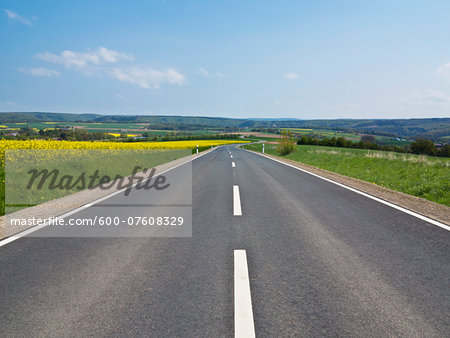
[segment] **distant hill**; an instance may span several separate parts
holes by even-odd
[[[60,113],[34,112],[7,112],[3,113],[0,113],[0,122],[11,123],[36,122],[86,122],[95,120],[95,119],[103,116],[104,115],[92,114],[82,114]]]
[[[295,121],[291,123],[304,127],[318,127],[356,131],[377,134],[383,134],[402,137],[417,138],[422,138],[436,140],[450,136],[450,118],[423,118],[421,119],[372,119],[374,120],[364,119],[360,120],[352,119],[322,120],[315,120]],[[278,125],[284,127],[284,122],[279,122]]]
[[[178,129],[185,127],[212,128],[278,128],[319,128],[366,133],[412,138],[424,138],[434,140],[443,140],[447,142],[450,138],[450,118],[395,119],[352,119],[314,120],[255,118],[257,119],[240,119],[213,117],[187,116],[132,115],[116,115],[82,114],[35,112],[6,112],[0,114],[0,123],[47,122],[95,122],[112,123],[117,122],[152,123],[160,126],[165,125]]]

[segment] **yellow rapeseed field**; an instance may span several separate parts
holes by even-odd
[[[115,137],[119,137],[123,134],[117,133],[107,133],[110,135]],[[134,137],[139,135],[133,134],[127,134],[127,137]]]
[[[100,142],[78,141],[67,141],[45,140],[8,140],[2,139],[0,142],[0,157],[3,164],[4,158],[4,153],[6,149],[194,149],[197,145],[200,147],[208,147],[229,144],[242,143],[247,141],[223,140],[199,140],[179,141],[157,142],[126,142],[122,143],[116,142]]]

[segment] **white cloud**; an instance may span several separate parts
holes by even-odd
[[[438,68],[437,71],[439,74],[444,76],[450,79],[450,63],[448,63]]]
[[[291,72],[284,75],[285,80],[286,79],[289,80],[295,80],[299,79],[299,77],[295,72]]]
[[[40,67],[41,68],[21,68],[19,69],[22,73],[34,76],[54,77],[59,77],[60,75],[60,73],[58,71],[50,69],[48,69]]]
[[[97,52],[97,53],[100,57],[102,59],[106,62],[112,63],[116,63],[122,60],[128,61],[132,61],[135,59],[134,58],[131,54],[127,54],[119,52],[112,50],[108,50],[108,49],[104,47],[100,47]]]
[[[415,117],[448,117],[448,113],[450,110],[450,93],[437,89],[427,89],[425,90],[416,92],[396,99],[395,103],[397,108],[396,109],[404,112],[405,116],[410,118]]]
[[[450,102],[450,96],[439,90],[430,89],[420,92],[414,93],[408,98],[406,100],[407,103],[416,105],[421,104],[429,106],[444,105],[448,105]]]
[[[201,67],[200,66],[197,70],[197,74],[199,74],[205,77],[209,77],[213,76],[219,78],[224,78],[225,76],[224,74],[220,72],[212,73],[208,72],[205,68]]]
[[[120,94],[116,94],[115,97],[120,100],[123,101],[128,102],[128,99],[124,96]]]
[[[32,22],[28,19],[22,16],[18,15],[18,14],[7,9],[5,9],[5,13],[7,14],[8,18],[12,20],[16,20],[23,24],[27,25],[28,26],[33,26]]]
[[[206,77],[209,77],[210,76],[209,72],[205,69],[201,67],[199,69],[198,67],[197,73]]]
[[[184,75],[170,68],[164,71],[161,71],[150,68],[136,67],[132,67],[124,69],[114,68],[112,71],[112,76],[121,81],[127,82],[138,85],[143,88],[159,88],[160,84],[164,83],[177,84],[182,84],[186,81]]]
[[[17,103],[10,101],[5,101],[4,103],[9,106],[17,106]]]
[[[116,63],[123,60],[130,61],[135,60],[131,54],[127,54],[108,49],[104,47],[100,47],[97,51],[85,52],[76,52],[67,50],[58,55],[47,52],[37,54],[34,56],[46,62],[50,62],[64,65],[67,68],[83,68],[94,65],[94,66],[107,63]]]
[[[184,75],[170,68],[163,70],[158,70],[148,67],[138,67],[134,66],[126,67],[120,64],[112,66],[123,61],[135,61],[132,55],[108,49],[104,47],[99,47],[96,51],[80,52],[66,50],[59,54],[53,54],[48,52],[36,54],[35,57],[44,61],[63,65],[64,67],[77,70],[88,76],[95,75],[99,76],[108,75],[120,81],[126,82],[138,85],[143,88],[158,88],[162,83],[177,84],[182,84],[186,81]],[[57,71],[46,72],[42,69],[24,69],[23,72],[39,76],[58,76]],[[120,95],[115,95],[120,101],[125,99]]]

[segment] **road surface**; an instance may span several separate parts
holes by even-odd
[[[234,335],[237,320],[254,328],[257,337],[294,336],[448,336],[450,312],[450,233],[446,230],[333,184],[258,155],[231,147],[223,147],[192,161],[192,237],[158,238],[22,238],[0,247],[0,329],[2,337],[45,336],[126,336],[229,337]],[[69,217],[76,218],[91,214],[121,215],[134,207],[103,208],[95,205]],[[98,204],[133,204],[146,202],[145,191],[125,197],[119,194]],[[190,163],[167,172],[168,181],[190,176]]]

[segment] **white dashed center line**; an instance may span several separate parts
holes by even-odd
[[[234,292],[235,310],[234,314],[235,326],[235,337],[239,338],[244,337],[255,337],[255,333],[251,299],[250,287],[246,251],[244,250],[234,250]]]
[[[233,212],[234,216],[242,216],[241,203],[240,199],[239,186],[235,185],[233,187]]]

